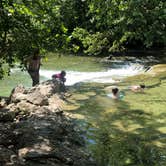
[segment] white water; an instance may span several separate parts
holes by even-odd
[[[109,69],[107,71],[95,72],[82,72],[70,71],[66,71],[67,75],[66,76],[67,82],[66,80],[66,85],[72,85],[76,83],[83,82],[90,82],[107,83],[111,83],[118,82],[123,78],[128,76],[132,76],[140,73],[144,71],[144,67],[139,64],[133,64],[129,65],[124,65],[119,68]],[[44,77],[46,81],[46,79],[51,79],[51,76],[56,73],[60,72],[61,71],[45,70],[40,70],[40,76]]]

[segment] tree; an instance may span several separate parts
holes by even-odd
[[[89,51],[93,53],[96,49],[96,44],[93,45],[93,38],[99,34],[103,34],[103,38],[99,37],[97,43],[102,43],[102,48],[100,45],[100,52],[99,50],[94,54],[99,54],[103,52],[102,50],[103,48],[108,52],[119,51],[123,50],[127,48],[132,48],[136,47],[140,48],[149,48],[157,46],[166,46],[166,33],[165,29],[166,25],[165,24],[166,20],[165,13],[166,4],[164,0],[121,0],[106,0],[100,1],[95,0],[88,1],[88,8],[89,6],[88,14],[91,27],[86,27],[83,29],[87,30],[90,35],[91,42],[89,42],[88,46],[83,49],[89,54]],[[78,40],[74,43],[77,47],[81,47],[86,39],[78,42]],[[110,42],[101,42],[102,40],[106,40]],[[79,46],[79,42],[81,43]]]
[[[34,26],[32,22],[32,18],[33,14],[25,7],[23,2],[19,1],[17,2],[19,3],[13,3],[15,2],[9,0],[7,1],[1,1],[0,8],[1,15],[0,16],[0,44],[1,42],[0,50],[1,62],[3,63],[7,63],[11,68],[16,59],[21,60],[19,61],[23,62],[25,56],[27,56],[31,55],[33,46],[34,47],[38,47],[40,46],[40,42],[38,34],[38,29]],[[1,67],[2,72],[1,77],[4,72],[5,68],[2,65]]]
[[[58,9],[56,11],[56,6],[52,5],[57,1],[28,0],[30,1],[20,0],[15,1],[9,0],[5,1],[1,1],[0,4],[0,67],[1,73],[0,77],[2,78],[7,68],[2,64],[8,64],[7,73],[16,61],[19,61],[21,65],[19,66],[23,69],[25,69],[25,59],[33,55],[33,51],[35,48],[39,48],[42,50],[46,49],[48,50],[53,48],[57,42],[57,38],[55,37],[58,33],[60,23],[58,23],[59,18]]]
[[[7,72],[17,59],[21,63],[20,67],[24,68],[24,58],[33,55],[33,51],[36,47],[46,51],[57,51],[61,50],[66,51],[71,51],[75,53],[80,52],[84,52],[84,54],[93,55],[98,55],[115,51],[120,51],[124,49],[136,47],[149,48],[156,46],[166,46],[166,37],[165,24],[166,20],[165,13],[166,4],[164,0],[101,0],[103,1],[95,0],[1,0],[0,3],[0,75],[1,78],[6,70],[6,65],[2,64],[8,64]]]

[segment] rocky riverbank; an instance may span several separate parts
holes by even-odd
[[[77,126],[74,120],[70,115],[64,112],[61,108],[61,106],[64,102],[62,98],[59,93],[59,86],[57,83],[56,85],[51,81],[47,81],[35,87],[27,89],[22,86],[18,86],[13,90],[9,99],[7,102],[1,100],[0,117],[0,166],[8,166],[6,165],[19,166],[23,165],[30,166],[66,166],[70,165],[77,166],[84,166],[86,165],[91,166],[95,165],[90,156],[84,149],[84,140],[82,136],[82,132]]]

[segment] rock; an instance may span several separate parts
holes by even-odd
[[[24,159],[28,159],[41,158],[45,158],[49,156],[52,156],[50,155],[54,153],[52,152],[51,151],[51,147],[49,147],[45,145],[36,145],[35,144],[36,148],[35,147],[33,148],[28,147],[20,149],[19,148],[18,155],[21,160]]]
[[[12,96],[12,103],[17,103],[23,100],[26,100],[27,95],[23,94],[19,92],[14,94],[16,95],[14,96]]]
[[[1,145],[0,146],[0,164],[2,164],[2,166],[5,165],[3,166],[10,164],[8,163],[13,164],[14,164],[13,159],[12,161],[13,157],[17,156],[16,155],[13,151],[8,149],[5,147]]]
[[[32,110],[34,110],[38,108],[37,106],[26,101],[22,101],[18,103],[17,102],[16,107],[17,109],[24,112],[32,112]]]
[[[18,94],[22,94],[26,93],[26,91],[24,87],[25,86],[19,85],[13,89],[9,98],[9,101],[10,103],[15,102],[15,99]]]
[[[113,56],[114,55],[109,55],[107,58],[106,56],[107,60],[111,60]]]
[[[29,89],[25,89],[23,86],[19,86],[14,89],[11,94],[9,104],[4,108],[0,110],[0,147],[2,147],[0,151],[0,165],[2,162],[4,166],[9,165],[19,166],[23,165],[32,166],[65,166],[69,165],[78,166],[86,166],[84,165],[93,166],[92,162],[93,163],[83,150],[84,145],[84,141],[79,130],[76,130],[76,125],[73,119],[68,114],[63,111],[63,107],[64,101],[60,98],[59,83],[57,84],[51,81],[47,81]],[[81,100],[88,97],[85,96],[76,96]]]
[[[165,74],[166,70],[166,65],[164,64],[157,64],[159,65],[155,65],[150,68],[147,72],[147,73],[156,75],[159,74],[163,73],[164,72]]]
[[[11,145],[15,144],[16,140],[15,138],[16,138],[14,133],[13,132],[13,128],[10,122],[9,124],[7,123],[0,123],[0,145],[2,145],[6,147]]]
[[[56,95],[52,95],[48,100],[48,104],[51,110],[52,109],[53,110],[62,109],[62,104],[63,106],[64,102],[63,100],[59,100],[59,97]]]
[[[0,122],[4,122],[13,121],[15,117],[15,112],[11,111],[7,109],[1,109],[0,112]]]
[[[7,106],[7,101],[10,99],[6,97],[2,97],[0,100],[0,109]]]
[[[31,103],[35,105],[41,105],[39,106],[48,105],[47,97],[41,94],[39,91],[35,90],[34,92],[27,95],[26,100]]]
[[[108,63],[112,62],[113,55],[109,55],[109,56],[101,59],[100,62],[104,63]]]
[[[51,81],[49,82],[45,82],[38,86],[39,90],[40,93],[45,96],[50,96],[58,91],[58,89],[57,85],[53,84],[53,82]]]

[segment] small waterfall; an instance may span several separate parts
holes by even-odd
[[[109,68],[105,71],[97,72],[85,72],[69,71],[65,71],[67,72],[66,79],[67,77],[66,85],[72,85],[79,82],[90,82],[107,83],[111,83],[118,82],[125,77],[130,76],[132,76],[140,73],[144,71],[144,67],[142,65],[138,64],[126,64],[128,65],[124,65],[118,68]],[[61,71],[45,70],[40,70],[40,75],[46,79],[51,79],[51,76],[56,73],[57,73]]]

